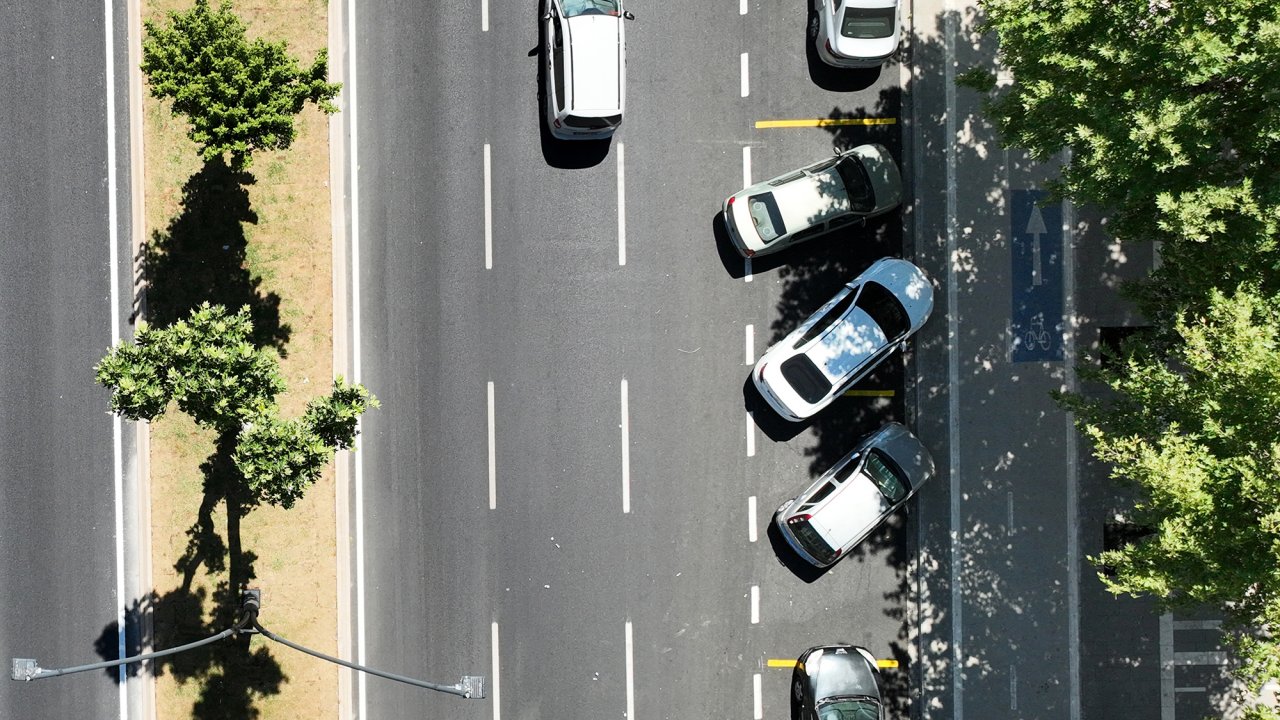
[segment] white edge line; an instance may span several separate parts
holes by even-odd
[[[1081,716],[1079,632],[1080,622],[1079,597],[1079,546],[1077,438],[1074,414],[1069,411],[1066,415],[1066,446],[1068,473],[1067,493],[1068,617],[1069,710],[1070,720],[1079,720]],[[1074,205],[1069,201],[1063,201],[1063,258],[1067,337],[1064,344],[1066,349],[1065,378],[1068,391],[1076,391],[1076,325],[1074,271]],[[1069,153],[1064,159],[1064,164],[1070,160]]]
[[[496,446],[495,423],[495,396],[494,383],[490,380],[487,384],[487,432],[488,476],[489,510],[496,510]]]
[[[751,165],[752,161],[752,150],[750,146],[743,146],[742,151],[742,187],[746,188],[751,185],[752,169]]]
[[[111,347],[115,347],[123,337],[120,328],[119,234],[116,109],[115,97],[114,28],[114,0],[104,0],[105,83],[107,152],[106,157],[107,183],[109,262],[109,312]],[[115,582],[118,657],[126,657],[126,623],[124,523],[123,420],[119,414],[113,414],[112,423],[114,524]],[[118,685],[118,709],[122,720],[128,716],[127,667],[121,664],[117,669]]]
[[[740,15],[744,15],[748,14],[749,6],[749,0],[740,0]]]
[[[757,541],[757,497],[753,495],[748,498],[748,518],[749,522],[748,531],[748,541],[753,543]]]
[[[358,125],[356,38],[356,0],[347,0],[347,54],[348,70],[344,92],[346,96],[343,109],[346,113],[350,137],[348,142],[350,223],[351,309],[352,383],[362,383],[361,325],[360,247]],[[356,649],[357,663],[367,665],[364,535],[363,459],[367,449],[354,454],[353,482],[354,486],[356,617]],[[358,717],[367,717],[367,673],[356,673]],[[357,434],[363,422],[357,419]]]
[[[629,444],[629,416],[628,383],[624,377],[620,385],[620,423],[621,445],[622,475],[623,513],[627,515],[630,511],[630,467]]]
[[[744,349],[744,356],[745,360],[744,364],[749,366],[754,365],[755,360],[754,355],[754,325],[749,323],[745,326]]]
[[[626,266],[626,226],[625,217],[626,213],[625,194],[624,144],[619,141],[617,149],[617,183],[618,205],[618,266]]]
[[[746,415],[745,427],[746,431],[747,457],[753,457],[755,454],[755,425],[752,412],[748,411]]]
[[[751,258],[744,258],[744,282],[749,283],[753,281],[753,277],[752,262]]]
[[[740,57],[741,81],[741,97],[749,97],[749,70],[748,53],[744,52]]]
[[[499,626],[497,621],[493,621],[491,625],[492,683],[491,683],[493,715],[493,720],[500,720],[500,705],[501,695],[499,649]]]
[[[487,32],[489,29],[489,9],[488,0],[481,0],[481,25],[482,32]]]
[[[955,69],[957,22],[954,0],[946,0],[944,7],[945,83],[946,120],[945,124],[946,192],[946,235],[948,348],[949,480],[951,559],[951,659],[954,720],[963,720],[963,699],[962,606],[959,587],[962,569],[961,548],[959,453],[959,397],[958,298],[955,258],[957,249],[956,142],[956,103]]]
[[[753,716],[754,720],[762,720],[763,716],[762,689],[762,677],[760,673],[753,674]]]
[[[633,629],[631,620],[627,620],[624,627],[625,641],[625,664],[626,686],[626,720],[635,720],[634,709],[634,671],[633,648]]]
[[[752,585],[750,589],[750,620],[751,624],[758,624],[760,621],[760,594],[758,585]]]
[[[485,269],[492,269],[492,201],[491,178],[491,148],[489,143],[485,143],[483,147],[484,204],[484,233]]]

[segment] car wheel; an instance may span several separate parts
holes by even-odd
[[[819,19],[815,11],[810,21],[808,28],[809,37],[813,39],[817,39],[819,28]]]
[[[802,700],[803,693],[802,684],[800,680],[796,680],[793,685],[793,695],[797,703]]]

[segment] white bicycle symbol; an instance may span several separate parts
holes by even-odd
[[[1044,317],[1043,313],[1037,313],[1032,320],[1031,327],[1025,334],[1025,341],[1028,348],[1034,348],[1038,343],[1043,350],[1049,350],[1051,340],[1049,332],[1044,328]]]

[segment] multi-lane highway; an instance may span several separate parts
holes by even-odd
[[[450,682],[465,672],[489,675],[491,703],[457,706],[457,700],[371,679],[364,699],[369,717],[413,717],[444,712],[457,717],[714,717],[786,712],[790,669],[768,666],[817,643],[850,640],[886,658],[906,660],[906,532],[888,531],[823,576],[796,574],[766,528],[773,509],[884,418],[902,415],[902,372],[886,371],[864,385],[870,396],[851,398],[812,428],[782,428],[744,387],[754,358],[877,256],[902,254],[900,216],[747,268],[726,249],[715,220],[722,199],[744,185],[830,155],[832,146],[884,141],[898,154],[898,65],[851,75],[826,73],[806,49],[805,7],[683,5],[679,12],[640,3],[628,28],[628,108],[622,129],[606,144],[553,143],[539,129],[538,8],[493,9],[485,28],[479,2],[439,7],[407,2],[358,7],[348,29],[355,41],[357,196],[352,229],[357,241],[361,378],[385,403],[366,419],[362,438],[364,642],[371,665]],[[758,122],[835,116],[878,121],[827,128],[756,127]],[[895,706],[906,707],[905,674],[888,677]]]
[[[8,668],[11,658],[35,658],[48,669],[114,658],[119,646],[118,621],[133,587],[125,588],[124,538],[132,526],[127,512],[130,443],[120,423],[107,413],[107,393],[94,383],[92,368],[127,325],[130,308],[129,237],[127,139],[126,104],[127,88],[107,63],[123,68],[125,43],[123,3],[6,3],[0,7],[0,163],[4,169],[0,205],[0,358],[0,405],[5,411],[0,438],[0,548],[0,657]],[[26,684],[0,681],[0,717],[50,718],[121,717],[126,706],[116,673],[95,672]]]

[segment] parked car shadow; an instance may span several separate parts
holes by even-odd
[[[791,440],[806,428],[808,423],[799,423],[791,422],[779,416],[760,394],[749,374],[743,386],[744,407],[751,416],[757,427],[768,437],[775,442]]]
[[[817,11],[810,6],[806,24],[804,42],[808,68],[811,81],[820,88],[832,92],[856,92],[872,86],[877,82],[883,66],[868,68],[849,69],[832,67],[821,60],[815,47],[818,19]]]
[[[738,250],[730,240],[723,211],[717,211],[712,220],[712,233],[715,240],[720,259],[726,271],[731,278],[740,279],[747,274],[747,260]],[[771,271],[788,262],[788,253],[784,252],[752,258],[750,264],[752,274]]]

